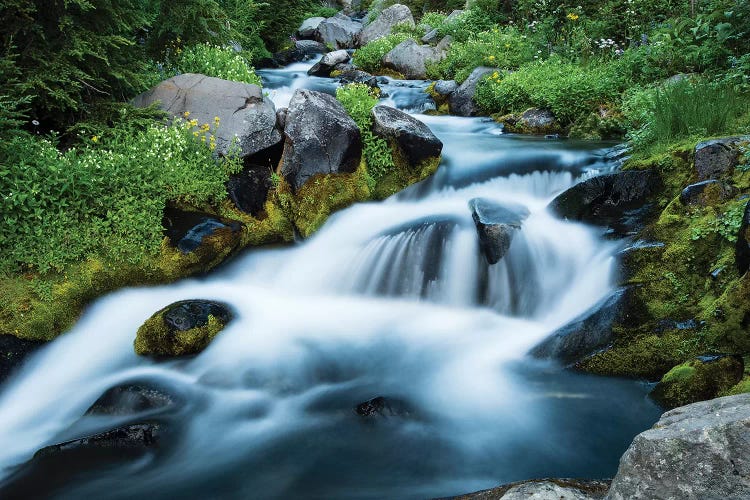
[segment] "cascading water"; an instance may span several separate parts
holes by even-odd
[[[619,457],[635,434],[655,421],[659,412],[645,397],[645,388],[634,382],[577,375],[550,364],[527,359],[524,354],[540,340],[611,292],[610,269],[616,246],[588,227],[555,219],[544,208],[553,195],[585,176],[613,168],[604,158],[606,147],[501,135],[499,126],[481,119],[420,116],[445,143],[443,164],[433,177],[381,203],[360,204],[334,215],[316,236],[293,248],[252,251],[208,277],[155,288],[122,290],[94,303],[74,329],[33,356],[16,376],[0,388],[0,495],[115,498],[421,498],[462,493],[520,479],[550,476],[604,477],[613,475]],[[202,354],[187,360],[156,362],[136,357],[131,346],[137,329],[153,312],[174,301],[192,298],[216,299],[232,304],[237,317]],[[162,422],[169,433],[157,449],[128,460],[118,458],[15,469],[43,446],[146,420]],[[477,198],[522,205],[530,212],[501,262],[489,266],[480,251],[468,201]],[[150,384],[173,394],[177,405],[132,416],[82,415],[106,389],[134,382]],[[333,92],[333,80],[302,76],[310,65],[260,72],[277,106],[285,105],[296,87]],[[406,402],[408,415],[363,420],[352,409],[359,403],[380,395]],[[425,109],[420,83],[389,82],[383,85],[390,103],[414,111]]]

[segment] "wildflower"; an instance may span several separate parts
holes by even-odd
[[[494,55],[490,55],[488,59],[491,61],[494,61],[495,60],[495,56]]]
[[[31,121],[32,125],[36,127],[37,125],[38,127],[40,123],[39,121],[34,119],[34,120]]]
[[[190,116],[190,111],[185,111],[183,114],[184,117],[187,118]]]
[[[579,20],[579,15],[576,14],[571,12],[571,13],[566,14],[568,15],[565,17],[571,21],[576,21],[578,18]]]
[[[94,135],[91,139],[91,141],[94,143],[98,143],[99,139],[99,137],[95,135],[95,137]]]
[[[214,124],[218,127],[220,122],[220,118],[217,116],[215,116],[214,119]]]
[[[499,74],[496,70],[491,77],[496,80],[499,79]]]

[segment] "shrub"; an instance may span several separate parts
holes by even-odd
[[[444,22],[441,26],[437,27],[441,37],[449,35],[456,41],[467,41],[475,34],[493,29],[495,26],[493,19],[480,10],[476,9],[470,9],[455,18],[450,22]]]
[[[371,42],[361,48],[356,50],[353,57],[353,61],[357,66],[365,71],[371,72],[375,72],[379,70],[381,66],[381,61],[384,56],[400,43],[411,37],[402,33],[395,33]]]
[[[127,129],[113,131],[108,138],[90,137],[89,145],[60,152],[51,140],[25,134],[11,137],[1,145],[0,182],[2,223],[0,227],[0,271],[16,271],[19,267],[45,271],[50,268],[59,269],[90,256],[107,256],[115,262],[135,262],[159,252],[162,236],[161,220],[167,201],[177,201],[198,207],[224,199],[229,170],[236,170],[238,161],[214,159],[211,150],[194,137],[194,126],[182,122],[170,126],[152,125],[143,131],[134,133]]]
[[[363,138],[364,154],[368,173],[373,180],[376,181],[395,167],[391,151],[387,141],[374,135],[372,131],[372,120],[371,111],[378,101],[377,96],[371,88],[364,84],[351,84],[337,89],[336,96],[359,127]]]
[[[256,74],[254,69],[242,55],[231,48],[207,44],[198,44],[184,49],[179,53],[175,68],[181,73],[198,73],[218,78],[252,84],[260,86],[262,81]]]

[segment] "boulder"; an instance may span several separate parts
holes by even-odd
[[[276,111],[277,120],[277,127],[282,131],[285,127],[288,110],[288,108],[281,108]]]
[[[316,34],[320,24],[327,19],[323,17],[312,17],[304,20],[300,26],[297,31],[297,36],[302,39],[309,39],[314,38]]]
[[[381,417],[402,416],[408,416],[411,412],[405,401],[397,398],[379,396],[359,404],[355,408],[356,414],[364,418]]]
[[[518,205],[501,204],[482,198],[475,198],[470,201],[469,205],[478,234],[480,247],[490,265],[494,264],[501,260],[508,250],[516,231],[520,230],[522,222],[529,214],[528,208]]]
[[[120,427],[101,433],[45,447],[36,452],[34,456],[35,460],[70,452],[107,448],[117,450],[121,452],[129,450],[143,450],[157,446],[161,435],[161,425],[157,423],[143,423]]]
[[[653,428],[638,435],[620,460],[619,468],[606,498],[612,500],[681,499],[689,500],[750,498],[750,442],[748,430],[750,426],[750,394],[741,394],[693,404],[665,412]]]
[[[373,134],[386,139],[398,155],[411,167],[416,167],[426,160],[440,157],[443,145],[441,141],[434,135],[427,125],[410,115],[394,108],[381,105],[374,107],[371,113],[373,120]]]
[[[434,63],[438,62],[445,57],[445,52],[437,47],[433,47],[424,45],[419,45],[414,39],[407,39],[395,47],[382,58],[382,65],[403,75],[405,79],[426,79],[426,65],[429,63]]]
[[[286,137],[281,162],[281,173],[295,191],[304,185],[307,180],[317,174],[353,173],[360,164],[362,152],[361,134],[359,128],[340,103],[332,96],[318,92],[301,89],[296,91],[291,100],[287,117],[287,124],[284,132]]]
[[[227,184],[227,190],[229,197],[236,207],[243,212],[258,218],[261,213],[264,209],[265,202],[272,185],[270,168],[261,166],[258,166],[250,168],[246,168],[238,174],[231,175]]]
[[[7,379],[20,364],[30,355],[44,344],[43,342],[24,340],[12,335],[0,335],[0,383]]]
[[[529,352],[532,356],[545,359],[552,359],[566,365],[575,364],[611,343],[615,337],[613,329],[616,325],[627,322],[630,311],[630,288],[620,288],[607,297],[600,301],[590,309],[566,325],[556,331],[535,347]]]
[[[725,174],[730,174],[739,161],[739,154],[738,143],[750,140],[750,137],[730,137],[701,142],[696,145],[694,161],[696,172],[699,180],[715,179],[720,177]]]
[[[365,84],[372,88],[379,88],[377,81],[377,78],[369,73],[360,70],[352,69],[350,70],[344,71],[338,75],[339,82],[343,85],[354,83]]]
[[[592,177],[577,184],[557,196],[549,205],[549,209],[559,217],[609,227],[614,236],[623,236],[636,233],[643,226],[645,219],[650,216],[652,206],[648,203],[651,196],[658,191],[660,183],[657,175],[648,169],[637,171],[624,171]]]
[[[175,406],[177,402],[176,398],[159,387],[149,383],[135,383],[116,386],[106,391],[87,411],[85,415],[105,415],[128,416],[151,411],[164,409]]]
[[[326,54],[321,59],[321,60],[308,70],[308,75],[315,76],[328,77],[335,66],[350,60],[350,54],[345,50],[337,50]]]
[[[200,300],[187,300],[174,303],[160,310],[150,317],[138,330],[134,344],[136,353],[140,355],[165,356],[173,357],[200,353],[231,320],[233,316],[228,305],[216,301]]]
[[[606,495],[609,485],[609,481],[603,481],[568,479],[533,479],[504,485],[493,489],[480,491],[470,494],[453,497],[449,500],[577,500],[600,500]]]
[[[558,133],[561,129],[556,120],[555,116],[550,110],[541,108],[531,108],[518,115],[506,115],[498,120],[503,123],[504,131],[510,133],[535,134],[542,135]]]
[[[421,39],[421,42],[425,44],[433,45],[437,44],[440,39],[440,33],[438,29],[432,29],[425,34]]]
[[[328,48],[322,43],[312,40],[298,40],[293,47],[281,51],[276,53],[270,58],[262,59],[258,67],[266,67],[279,68],[294,63],[308,60],[319,54],[324,54],[328,52]]]
[[[242,224],[236,221],[220,218],[206,213],[185,211],[169,207],[164,212],[163,222],[164,232],[169,239],[170,243],[184,254],[188,254],[198,251],[206,254],[205,260],[211,260],[213,255],[234,249],[240,243]]]
[[[385,9],[384,9],[376,19],[362,30],[359,36],[359,45],[362,46],[391,34],[392,29],[399,24],[405,24],[412,27],[416,24],[409,8],[402,4],[395,4]]]
[[[684,205],[699,205],[706,206],[731,198],[734,194],[734,188],[728,184],[714,179],[708,180],[692,184],[683,189],[680,195],[680,202]]]
[[[740,275],[744,275],[750,267],[750,200],[745,206],[740,227],[738,231],[737,240],[735,248],[735,259],[737,268]]]
[[[281,139],[281,133],[276,127],[276,112],[273,102],[263,95],[262,89],[255,85],[224,80],[203,75],[187,73],[179,75],[162,82],[152,89],[136,97],[131,103],[137,107],[146,107],[158,102],[160,108],[174,117],[183,118],[189,112],[189,119],[196,119],[199,125],[207,124],[214,126],[216,116],[219,120],[218,128],[213,133],[216,138],[216,152],[223,156],[236,149],[241,157],[245,157],[278,143]]]
[[[453,10],[446,18],[443,23],[450,23],[455,22],[458,18],[464,14],[465,10]]]
[[[336,16],[327,19],[319,23],[315,33],[314,38],[318,41],[336,49],[354,48],[358,37],[362,29],[362,23],[355,20],[339,12]]]
[[[317,41],[311,40],[297,40],[295,43],[295,47],[297,51],[301,52],[307,59],[315,55],[329,53],[329,49],[323,44]]]
[[[459,88],[459,86],[455,80],[439,80],[435,82],[433,89],[436,94],[447,97]]]
[[[475,116],[479,111],[474,98],[476,92],[476,88],[479,82],[488,74],[496,71],[496,68],[484,67],[477,67],[470,75],[451,95],[449,100],[450,112],[455,115],[464,116]]]
[[[741,356],[717,355],[705,355],[676,366],[664,375],[651,394],[652,398],[664,407],[673,408],[696,402],[713,398],[740,382],[744,373],[744,364]]]

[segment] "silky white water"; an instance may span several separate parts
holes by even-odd
[[[636,383],[575,375],[524,357],[529,348],[612,292],[610,275],[617,243],[602,239],[600,230],[554,218],[544,208],[553,196],[583,177],[612,167],[603,159],[606,147],[505,136],[497,125],[484,120],[419,115],[444,142],[444,162],[434,177],[386,201],[356,205],[334,215],[315,237],[288,249],[253,250],[205,278],[160,287],[123,290],[96,301],[74,328],[32,357],[0,390],[0,474],[7,479],[41,447],[136,421],[136,417],[81,417],[106,389],[133,381],[153,381],[179,395],[182,405],[160,417],[175,432],[157,451],[135,461],[81,470],[66,464],[76,474],[45,493],[62,498],[209,497],[419,498],[460,493],[508,481],[543,475],[597,476],[609,472],[633,435],[653,422],[657,411],[643,397],[645,391]],[[215,299],[232,305],[236,318],[203,353],[193,358],[159,363],[135,356],[132,345],[137,328],[157,310],[179,299]],[[468,202],[477,197],[525,206],[531,212],[501,262],[489,267],[480,252]],[[262,73],[278,106],[288,102],[294,89],[309,86],[336,88],[331,80],[306,78],[304,65]],[[359,403],[380,395],[406,400],[413,415],[365,422],[351,410]],[[385,86],[392,103],[400,90]]]

